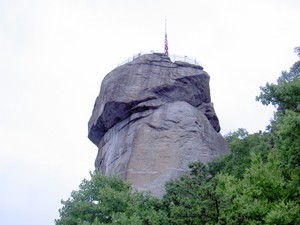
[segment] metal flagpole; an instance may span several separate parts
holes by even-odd
[[[167,32],[166,28],[167,24],[167,20],[165,20],[165,36],[164,51],[164,52],[167,57],[169,55],[168,51],[168,47]]]

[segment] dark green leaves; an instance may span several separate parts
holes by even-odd
[[[73,191],[70,198],[66,201],[62,201],[63,207],[59,210],[60,214],[60,218],[54,222],[58,225],[68,225],[81,224],[87,225],[110,224],[165,224],[166,218],[166,213],[162,210],[163,206],[162,201],[151,196],[138,193],[132,193],[132,191],[129,184],[116,177],[108,177],[102,176],[97,170],[93,173],[91,173],[91,179],[89,180],[84,179],[80,185],[78,191]]]
[[[283,71],[281,75],[278,79],[276,84],[271,83],[267,83],[265,87],[260,87],[261,91],[260,95],[256,97],[256,100],[262,102],[262,104],[267,105],[271,104],[278,107],[278,110],[285,110],[287,109],[295,111],[297,110],[297,107],[300,102],[300,61],[298,61],[291,67],[289,72]],[[299,47],[294,50],[299,54]]]

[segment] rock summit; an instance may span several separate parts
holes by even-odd
[[[225,140],[220,134],[220,125],[211,100],[209,84],[210,77],[201,66],[182,62],[172,62],[169,57],[159,53],[141,55],[130,62],[118,67],[105,76],[102,82],[99,96],[96,99],[92,115],[88,124],[88,137],[98,148],[98,153],[95,162],[95,167],[105,175],[119,175],[132,183],[133,190],[149,192],[154,196],[161,197],[164,193],[164,184],[170,180],[189,173],[188,163],[199,160],[205,163],[227,152],[228,148]]]

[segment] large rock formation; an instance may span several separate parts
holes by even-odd
[[[96,100],[93,112],[89,122],[89,138],[99,148],[95,163],[95,167],[101,170],[104,175],[118,174],[131,182],[134,189],[141,191],[149,191],[156,196],[161,196],[164,192],[164,182],[188,173],[188,163],[199,160],[205,163],[228,151],[226,142],[219,133],[220,125],[211,102],[209,84],[209,75],[199,66],[181,62],[172,63],[168,57],[162,54],[145,54],[130,62],[115,69],[107,75],[102,82],[100,93]]]

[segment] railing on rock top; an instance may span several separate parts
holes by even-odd
[[[186,62],[192,64],[201,66],[201,64],[195,59],[197,58],[192,58],[185,56],[181,56],[174,54],[170,55],[169,56],[172,62],[179,61]],[[123,62],[118,64],[118,66],[120,66],[132,61],[140,56],[144,54],[154,53],[158,53],[158,51],[151,51],[147,52],[141,52],[137,54],[135,54],[131,57],[127,57],[129,58],[123,61]]]

